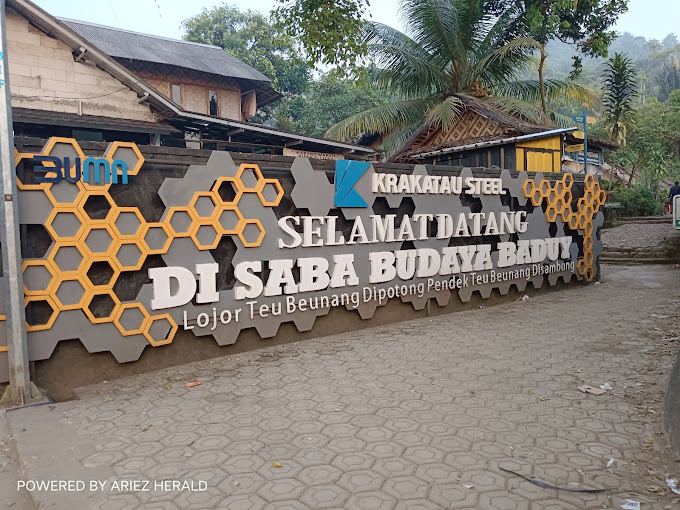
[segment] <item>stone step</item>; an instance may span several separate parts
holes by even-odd
[[[602,264],[631,265],[667,265],[675,264],[680,262],[680,258],[616,258],[600,256],[599,261]]]

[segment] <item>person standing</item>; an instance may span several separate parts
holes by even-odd
[[[680,195],[680,185],[679,181],[675,181],[674,185],[670,188],[669,192],[668,213],[672,213],[673,202],[674,198],[676,195]]]

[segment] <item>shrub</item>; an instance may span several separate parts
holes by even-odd
[[[620,202],[622,206],[621,216],[647,216],[664,214],[664,205],[661,201],[657,199],[654,193],[651,189],[641,185],[636,185],[631,188],[622,188],[615,196],[614,200]]]

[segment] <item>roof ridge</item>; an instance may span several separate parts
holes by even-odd
[[[69,22],[74,23],[121,32],[162,40],[205,47],[212,48],[224,51],[221,47],[182,39],[177,39],[150,34],[138,32],[110,26],[85,21],[62,17],[55,17],[61,22]]]

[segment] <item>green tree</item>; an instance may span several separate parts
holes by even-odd
[[[272,13],[278,27],[288,35],[298,40],[307,54],[309,64],[313,65],[318,63],[329,66],[336,66],[342,68],[353,68],[358,60],[366,54],[366,46],[359,36],[364,22],[362,18],[369,4],[368,0],[277,0],[281,4]]]
[[[549,42],[556,40],[574,45],[581,55],[606,57],[609,45],[617,35],[612,29],[620,14],[627,11],[628,0],[493,0],[489,2],[489,12],[508,20],[505,30],[515,37],[509,46],[513,48],[523,48],[537,51],[539,56],[538,71],[541,96],[541,106],[545,115],[549,113],[544,73],[548,55],[546,47]],[[571,79],[575,78],[581,72],[582,62],[580,55],[574,55]]]
[[[209,10],[203,9],[201,13],[183,22],[183,26],[187,32],[184,38],[191,41],[218,46],[269,77],[274,87],[282,93],[298,94],[304,92],[311,78],[309,69],[305,60],[296,48],[294,40],[277,29],[260,13],[249,10],[241,11],[237,8],[226,4]]]
[[[648,99],[645,106],[638,110],[635,123],[628,133],[626,146],[618,150],[614,156],[614,162],[624,167],[630,177],[629,186],[633,186],[634,178],[651,187],[664,178],[677,178],[680,174],[680,158],[678,154],[678,140],[680,140],[680,90],[676,90],[671,95],[666,103],[661,103],[655,98]]]
[[[324,75],[317,81],[312,82],[304,95],[290,99],[290,116],[291,122],[289,129],[308,135],[321,137],[332,126],[348,116],[386,103],[387,99],[384,93],[368,84],[357,84],[355,80],[342,79],[330,73]]]
[[[604,124],[607,127],[610,139],[622,146],[626,146],[626,133],[634,121],[635,113],[634,104],[638,96],[638,86],[635,70],[631,60],[618,53],[606,63],[603,78],[603,107],[602,116]]]
[[[486,0],[410,0],[401,3],[401,11],[408,34],[378,23],[369,23],[365,31],[365,40],[380,69],[377,75],[377,84],[395,99],[390,102],[353,115],[333,126],[326,135],[339,139],[350,140],[365,133],[387,137],[382,146],[389,154],[423,125],[446,129],[455,122],[464,110],[476,102],[487,102],[529,120],[550,125],[551,121],[536,104],[540,101],[539,83],[535,80],[517,80],[529,70],[533,60],[524,49],[507,47],[506,18],[491,17],[485,9]],[[593,92],[577,84],[546,79],[545,85],[547,100],[553,103],[567,102],[590,103],[594,97]]]

